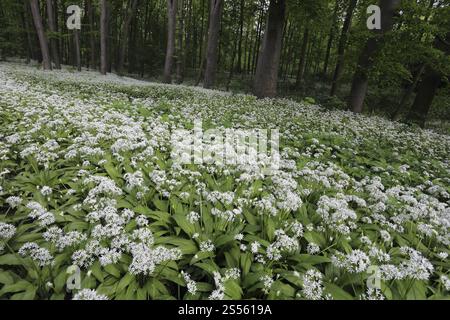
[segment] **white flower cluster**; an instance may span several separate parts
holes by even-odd
[[[332,264],[339,268],[342,268],[351,273],[360,273],[366,271],[370,265],[370,259],[365,252],[358,249],[356,249],[347,254],[344,254],[340,252],[336,252],[332,257]]]
[[[23,257],[28,257],[28,256],[34,261],[41,267],[47,266],[52,264],[53,262],[53,257],[50,253],[48,249],[39,247],[40,246],[33,242],[27,242],[19,249],[18,253]]]
[[[323,274],[318,271],[314,269],[310,269],[302,276],[303,284],[302,293],[307,299],[312,300],[321,300],[323,296],[323,290],[324,290],[322,282]]]
[[[4,250],[5,242],[12,238],[16,232],[16,227],[13,225],[1,222],[0,223],[0,252]]]
[[[194,295],[196,294],[198,289],[197,287],[197,283],[193,280],[191,278],[189,274],[183,271],[181,271],[181,273],[186,283],[188,291],[190,294]]]
[[[98,294],[95,290],[91,289],[82,289],[76,293],[73,298],[73,300],[109,300],[107,296],[105,295]]]
[[[32,210],[30,211],[29,217],[33,219],[37,220],[37,222],[40,226],[44,227],[54,223],[55,222],[55,218],[53,214],[49,212],[44,208],[38,202],[32,201],[27,204],[27,208]]]

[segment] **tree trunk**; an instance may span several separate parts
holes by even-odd
[[[101,7],[100,28],[100,45],[101,49],[100,62],[101,66],[100,67],[101,74],[106,75],[107,71],[107,28],[108,30],[107,23],[107,0],[101,0]]]
[[[23,7],[24,11],[22,17],[23,21],[23,25],[26,35],[27,58],[27,64],[29,63],[31,59],[35,59],[33,48],[32,38],[31,37],[29,23],[28,4],[27,0],[23,0]]]
[[[325,58],[323,72],[323,76],[326,77],[328,72],[329,60],[331,52],[332,45],[334,40],[334,34],[337,24],[337,20],[339,5],[339,1],[337,0],[335,2],[335,6],[333,16],[333,25],[331,26],[330,33],[328,40]]]
[[[55,35],[57,31],[56,26],[54,13],[52,0],[46,0],[47,11],[48,21],[48,26],[52,34],[50,37],[50,45],[52,57],[52,59],[55,65],[55,69],[61,69],[58,46],[57,41],[55,38]]]
[[[90,62],[89,64],[91,69],[95,69],[97,67],[96,60],[96,48],[94,32],[94,9],[92,5],[92,0],[88,0],[86,4],[87,6],[88,15],[90,32],[89,38],[90,48]]]
[[[223,0],[211,0],[210,17],[208,32],[208,38],[206,56],[206,61],[205,74],[203,86],[205,88],[210,88],[214,85],[216,73],[217,65],[218,49],[220,26],[221,15],[223,4]]]
[[[407,117],[407,121],[415,123],[422,127],[425,126],[426,119],[436,93],[442,82],[443,75],[437,70],[434,69],[432,65],[427,65],[425,73],[422,81],[418,87],[418,92],[412,107]],[[450,55],[450,31],[446,35],[445,39],[441,39],[438,35],[435,40],[433,47],[444,52],[446,56]]]
[[[256,71],[254,85],[254,93],[258,98],[267,97],[275,97],[277,90],[277,85],[279,65],[282,42],[283,29],[286,12],[286,0],[271,0],[269,6],[268,19],[260,54],[259,54]]]
[[[426,119],[435,95],[438,88],[441,82],[442,75],[438,72],[428,66],[422,81],[419,85],[417,94],[413,104],[407,118],[408,121],[418,124],[422,129],[425,125]]]
[[[74,39],[75,59],[78,72],[79,71],[81,71],[81,59],[80,42],[80,35],[79,37],[80,32],[78,29],[74,29]]]
[[[164,83],[171,83],[172,79],[171,75],[175,50],[175,42],[176,20],[176,16],[177,0],[167,0],[168,20],[168,29],[167,44],[165,62],[163,80]]]
[[[127,10],[126,17],[124,23],[122,32],[121,41],[120,40],[121,45],[119,49],[119,55],[117,69],[117,73],[121,73],[123,69],[125,61],[125,57],[128,39],[129,35],[130,25],[133,19],[137,9],[138,3],[139,0],[131,0],[131,4],[129,8],[129,10]]]
[[[361,113],[363,109],[363,106],[368,86],[368,74],[370,69],[374,63],[374,57],[378,52],[382,46],[385,38],[384,34],[393,29],[393,16],[395,11],[401,0],[380,0],[379,4],[381,11],[381,30],[374,30],[375,36],[370,38],[367,42],[359,58],[356,70],[353,79],[351,91],[349,98],[349,104],[348,102],[349,109],[356,113]]]
[[[305,30],[303,35],[301,51],[300,56],[299,66],[298,69],[296,81],[296,88],[300,87],[303,80],[305,68],[307,52],[307,48],[309,39],[309,28],[305,26]]]
[[[38,0],[30,0],[31,12],[32,12],[34,24],[36,29],[39,40],[40,47],[42,55],[43,70],[52,70],[52,68],[49,50],[47,39],[44,29],[40,13]]]
[[[178,34],[177,58],[176,75],[176,83],[181,84],[184,78],[185,59],[186,51],[187,47],[183,48],[184,44],[184,34],[188,32],[185,29],[185,4],[183,0],[179,0],[179,8],[180,14]]]
[[[346,14],[346,16],[342,30],[341,36],[339,41],[337,62],[333,77],[331,90],[330,95],[333,96],[335,95],[338,89],[338,81],[341,77],[344,65],[344,55],[347,42],[348,34],[349,30],[350,30],[353,13],[356,7],[358,0],[350,0],[350,2]]]
[[[242,71],[242,43],[243,39],[244,19],[244,0],[240,0],[240,9],[239,28],[239,34],[238,51],[237,56],[238,54],[237,66],[237,70],[240,74]]]
[[[416,89],[418,83],[421,78],[423,73],[424,73],[426,65],[422,64],[417,72],[414,77],[413,82],[409,84],[403,95],[399,104],[396,109],[392,115],[392,120],[397,122],[400,118],[401,112],[402,111],[413,94],[415,89]]]

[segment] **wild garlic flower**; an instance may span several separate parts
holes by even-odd
[[[323,289],[322,281],[323,275],[318,271],[314,269],[310,269],[304,274],[302,278],[303,282],[302,294],[309,300],[318,300],[322,299],[323,293]]]
[[[91,289],[82,289],[75,294],[72,300],[109,300],[107,296],[105,295],[98,294],[95,290]]]
[[[29,243],[25,243],[19,250],[18,253],[23,257],[30,257],[33,261],[37,262],[38,266],[42,267],[50,265],[53,263],[53,257],[50,253],[48,249],[39,247],[36,243],[32,242],[27,242]]]

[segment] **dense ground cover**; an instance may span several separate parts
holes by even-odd
[[[382,299],[447,298],[450,287],[448,254],[450,241],[450,137],[373,117],[328,110],[287,100],[257,100],[253,97],[177,86],[151,84],[111,75],[103,77],[93,72],[72,73],[66,70],[47,73],[28,67],[4,63],[0,68],[0,298],[29,299],[149,299],[232,299],[245,298],[277,299]],[[171,132],[178,128],[191,128],[195,119],[202,119],[205,128],[279,128],[281,135],[282,167],[274,175],[262,176],[251,166],[191,165],[180,166],[171,160]],[[67,292],[67,280],[76,273],[80,269],[81,289]],[[375,274],[382,279],[379,288],[369,285]]]

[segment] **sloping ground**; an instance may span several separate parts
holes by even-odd
[[[220,299],[224,298],[299,299],[382,299],[444,298],[450,288],[448,255],[450,240],[450,137],[393,123],[377,117],[368,117],[303,105],[287,100],[257,100],[253,97],[178,86],[152,84],[111,75],[104,77],[93,72],[72,73],[68,71],[44,72],[16,64],[0,64],[0,71],[0,289],[0,298],[153,299]],[[202,119],[204,129],[280,129],[281,168],[272,175],[262,176],[257,165],[176,164],[173,160],[172,135],[176,129],[192,129],[195,119]],[[80,268],[81,289],[66,293],[69,266],[73,281]],[[191,142],[185,139],[176,144],[181,149]],[[219,150],[214,143],[204,148]],[[270,158],[259,165],[270,166]]]

